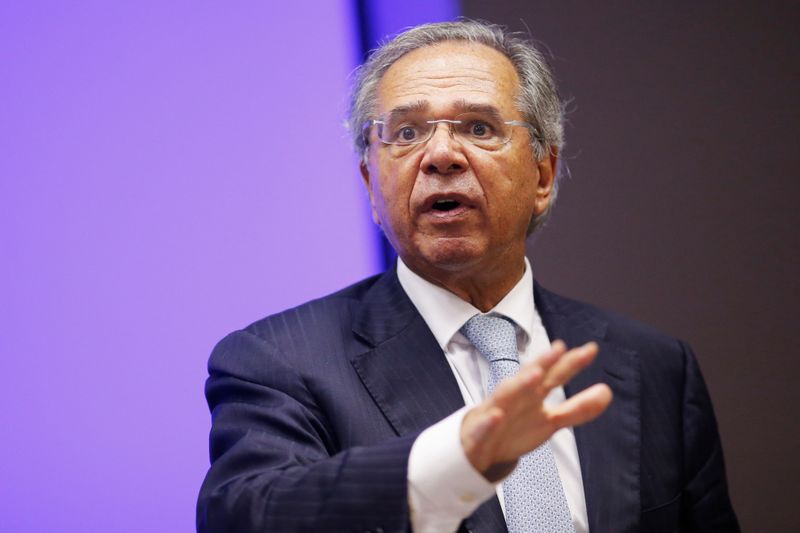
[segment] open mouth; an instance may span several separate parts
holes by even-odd
[[[441,199],[443,200],[438,200],[432,205],[432,209],[441,212],[448,212],[457,208],[462,205],[459,201],[448,199]]]

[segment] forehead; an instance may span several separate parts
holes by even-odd
[[[510,60],[502,53],[485,45],[456,41],[449,41],[418,49],[403,56],[388,69],[378,85],[377,97],[377,114],[383,114],[399,107],[425,104],[434,114],[444,114],[454,111],[456,107],[465,103],[492,106],[505,116],[515,119],[518,115],[514,100],[519,88],[519,78]]]

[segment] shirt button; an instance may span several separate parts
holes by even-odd
[[[475,501],[475,495],[471,493],[462,493],[459,498],[461,502],[466,503],[471,503]]]

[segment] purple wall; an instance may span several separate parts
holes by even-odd
[[[349,0],[329,2],[7,2],[0,4],[0,309],[0,427],[0,531],[192,531],[196,496],[208,463],[206,443],[209,419],[202,393],[207,357],[214,343],[228,332],[262,316],[338,288],[378,269],[366,202],[342,126],[347,80],[358,54],[353,10]]]

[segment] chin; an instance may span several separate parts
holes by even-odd
[[[485,254],[485,248],[472,240],[460,238],[440,238],[423,244],[418,250],[418,254],[423,261],[434,268],[453,272],[467,269],[479,263]]]

